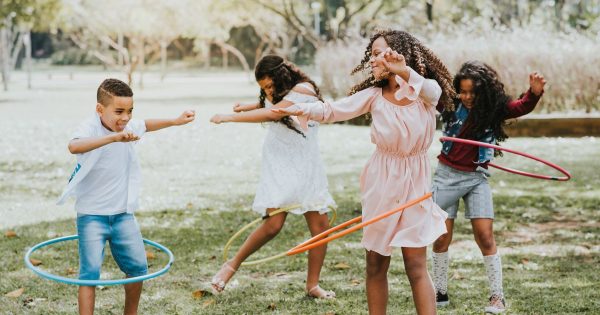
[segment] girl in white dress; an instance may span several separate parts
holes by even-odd
[[[326,174],[320,157],[318,143],[318,123],[310,121],[308,130],[303,131],[297,121],[278,113],[271,112],[270,108],[279,108],[291,106],[295,103],[315,102],[321,99],[320,93],[316,84],[293,64],[276,55],[268,55],[261,59],[255,68],[255,77],[261,89],[258,103],[247,105],[236,104],[234,108],[235,114],[217,114],[211,118],[211,122],[218,124],[226,122],[271,122],[263,147],[261,176],[252,209],[263,216],[282,207],[300,205],[290,213],[304,214],[310,233],[314,236],[329,228],[327,213],[335,204],[329,192]],[[284,224],[287,214],[284,212],[267,218],[246,240],[232,259],[224,263],[220,270],[212,279],[211,285],[214,293],[220,293],[244,260],[277,235]],[[326,253],[326,246],[322,246],[309,251],[306,291],[309,296],[326,299],[335,297],[334,292],[324,290],[318,286],[320,273]]]

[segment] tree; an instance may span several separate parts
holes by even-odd
[[[28,88],[31,88],[31,30],[46,30],[54,26],[54,18],[59,8],[59,0],[0,0],[0,69],[4,90],[8,90],[8,85],[10,78],[10,72],[15,69],[16,63],[22,49],[25,48],[26,64],[28,74]]]
[[[185,15],[185,6],[180,6],[181,2],[171,2],[156,0],[135,0],[127,1],[107,0],[103,1],[81,0],[63,0],[63,6],[60,16],[61,27],[75,44],[88,52],[103,62],[106,66],[124,71],[127,76],[129,84],[133,83],[133,75],[137,70],[141,71],[139,86],[143,85],[143,73],[146,63],[161,59],[161,69],[163,78],[166,72],[167,61],[166,50],[171,42],[182,34],[184,26],[179,16]]]

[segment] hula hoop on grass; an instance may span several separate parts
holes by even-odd
[[[379,215],[367,221],[361,223],[345,230],[327,237],[326,236],[345,227],[358,222],[362,220],[362,216],[357,217],[325,231],[300,244],[289,250],[286,254],[289,256],[301,253],[314,248],[351,233],[373,223],[381,220],[414,205],[415,205],[432,196],[432,193],[430,192],[417,199],[412,200],[397,208]]]
[[[439,141],[449,141],[483,147],[490,148],[511,153],[525,157],[542,163],[553,168],[566,176],[560,177],[536,174],[508,168],[494,164],[495,163],[488,163],[488,165],[510,173],[540,179],[552,180],[561,181],[568,181],[571,177],[570,173],[563,168],[555,164],[545,160],[529,154],[513,150],[496,145],[471,140],[452,137],[441,137]]]
[[[121,285],[131,283],[139,282],[157,277],[167,272],[170,268],[174,261],[174,255],[168,248],[158,243],[145,239],[142,240],[146,244],[156,248],[167,254],[169,258],[169,262],[161,269],[155,272],[141,276],[115,280],[83,280],[64,277],[52,274],[34,266],[33,265],[30,260],[31,254],[37,250],[52,244],[78,239],[79,235],[72,235],[53,239],[37,244],[28,250],[24,258],[25,265],[35,273],[40,276],[47,279],[67,284],[83,286],[102,286]]]
[[[230,238],[224,247],[223,252],[223,259],[225,262],[228,261],[228,252],[234,241],[244,232],[259,222],[280,213],[284,212],[288,212],[299,207],[301,205],[294,205],[278,209],[268,214],[254,220],[243,227]],[[272,256],[261,259],[249,261],[246,261],[241,264],[242,266],[255,265],[263,263],[279,258],[286,256],[287,251]],[[334,223],[337,217],[337,212],[334,207],[328,206],[332,211],[332,217],[329,223],[331,225]]]

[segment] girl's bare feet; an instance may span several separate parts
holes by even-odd
[[[307,296],[320,299],[334,299],[336,296],[335,292],[334,292],[330,290],[326,290],[322,289],[319,285],[317,285],[312,288],[308,290],[307,291]]]

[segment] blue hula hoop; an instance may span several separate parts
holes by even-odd
[[[40,276],[47,279],[67,284],[83,286],[103,286],[120,285],[139,282],[160,276],[168,271],[174,262],[174,255],[168,248],[158,243],[143,238],[143,242],[164,252],[169,256],[169,261],[165,267],[155,272],[141,276],[115,280],[83,280],[64,277],[52,274],[42,270],[36,267],[31,263],[30,258],[31,254],[37,250],[52,244],[78,239],[79,235],[72,235],[53,239],[37,244],[28,250],[24,258],[25,265],[35,273]]]

